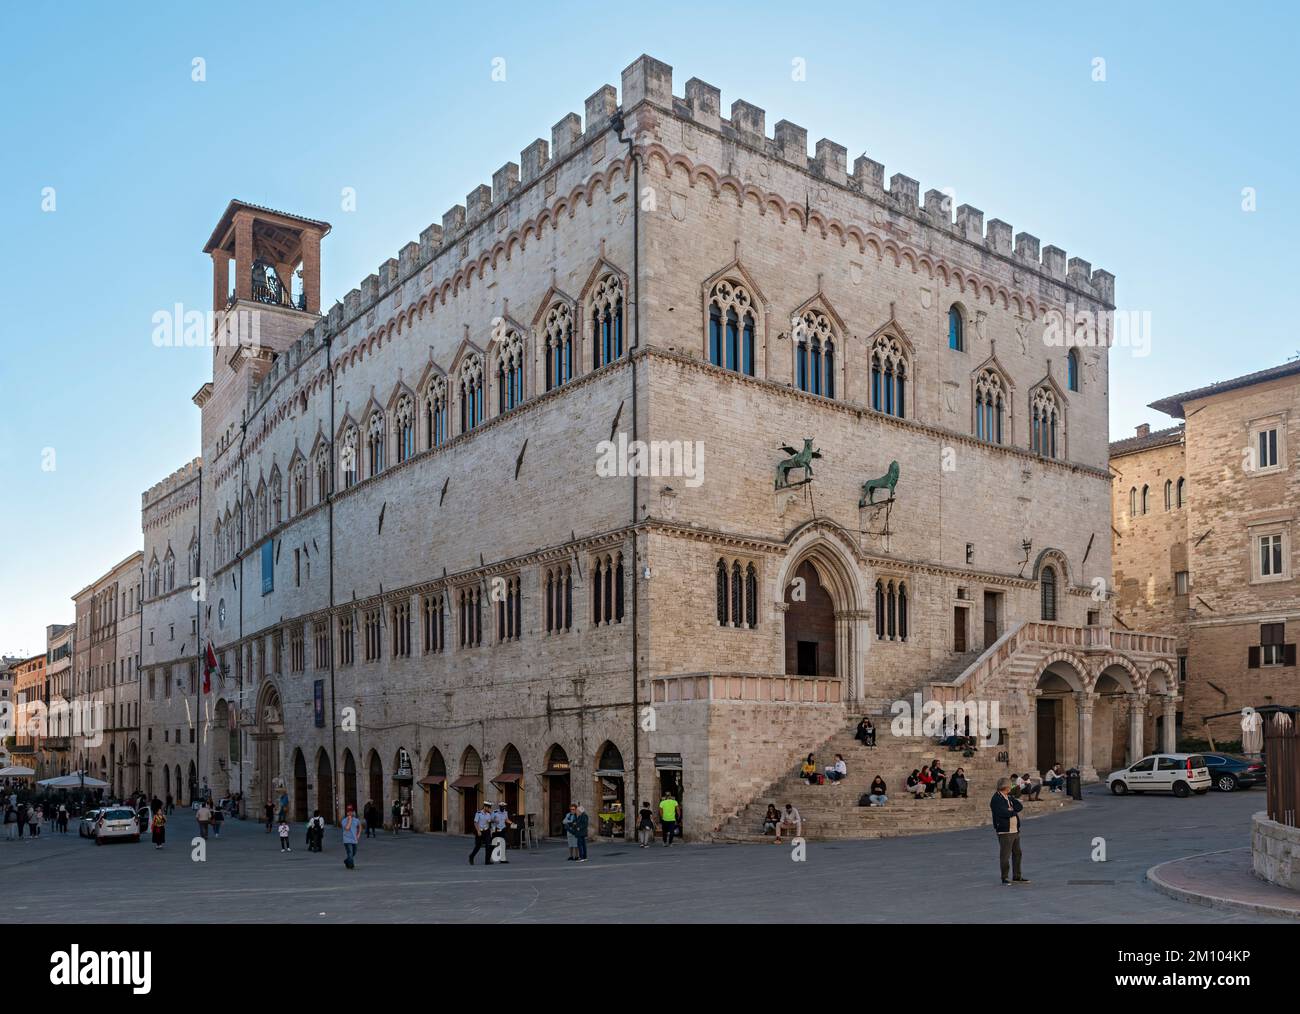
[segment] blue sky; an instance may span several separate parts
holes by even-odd
[[[259,5],[160,8],[134,4],[11,5],[6,15],[0,82],[6,112],[0,130],[0,270],[5,298],[0,321],[0,652],[42,651],[45,624],[72,620],[71,594],[140,546],[139,493],[198,453],[198,412],[189,399],[211,372],[208,350],[154,348],[151,315],[176,303],[207,310],[212,276],[201,247],[232,196],[333,222],[323,250],[323,302],[328,306],[538,136],[645,52],[672,64],[677,94],[692,75],[766,109],[768,126],[785,117],[876,161],[955,197],[1116,274],[1119,307],[1152,312],[1151,355],[1112,351],[1111,436],[1126,436],[1139,421],[1168,422],[1143,406],[1160,396],[1276,364],[1298,353],[1300,339],[1289,334],[1292,246],[1300,228],[1296,202],[1296,46],[1300,17],[1291,4],[1130,3],[1046,4],[657,4],[636,16],[620,5],[503,3],[492,8],[424,3]],[[340,211],[342,188],[356,188],[356,211]],[[1242,188],[1255,188],[1256,211],[1242,211]],[[206,61],[206,81],[190,80],[194,57]],[[793,59],[807,60],[806,81],[792,81]],[[42,211],[43,188],[55,188],[55,211]],[[493,59],[505,59],[506,81],[492,81]],[[1105,82],[1093,81],[1094,58],[1105,59]]]

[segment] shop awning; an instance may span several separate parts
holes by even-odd
[[[509,784],[521,782],[523,777],[521,773],[504,772],[492,779],[493,784]]]
[[[442,785],[446,783],[446,776],[442,775],[428,775],[420,778],[417,784],[424,786]]]
[[[598,777],[624,778],[625,772],[621,769],[599,769],[594,773]]]
[[[549,769],[541,773],[543,777],[559,777],[571,775],[570,769],[566,768],[562,769]]]
[[[481,776],[475,776],[461,775],[451,783],[451,787],[459,790],[463,790],[469,788],[479,788],[481,784]]]

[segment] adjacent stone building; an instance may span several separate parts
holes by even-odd
[[[68,704],[71,698],[75,644],[75,624],[51,624],[46,627],[46,681],[45,700],[47,707],[46,735],[43,740],[37,771],[40,778],[53,777],[69,773],[71,740],[65,729]]]
[[[598,834],[621,834],[623,812],[670,791],[683,800],[688,835],[710,832],[863,710],[887,716],[897,700],[997,701],[1006,769],[1064,763],[1093,774],[1145,749],[1144,715],[1171,716],[1176,694],[1173,636],[1112,628],[1106,345],[1053,341],[1053,321],[1079,307],[1103,319],[1113,306],[1113,276],[982,213],[897,175],[822,138],[809,158],[806,130],[737,100],[724,117],[719,90],[694,78],[675,96],[670,67],[644,56],[607,85],[508,163],[321,315],[318,265],[329,223],[232,200],[203,249],[214,260],[214,375],[193,397],[202,414],[202,458],[145,495],[143,567],[197,555],[198,610],[180,582],[147,588],[144,626],[149,770],[185,799],[206,779],[214,797],[243,792],[250,811],[285,793],[296,821],[318,808],[332,820],[343,803],[410,801],[419,829],[463,831],[480,801],[500,799],[550,834],[573,799],[591,811]],[[205,692],[201,651],[210,640],[218,663]]]
[[[82,719],[70,732],[70,768],[109,782],[111,795],[121,798],[142,785],[139,757],[140,684],[139,680],[141,599],[143,586],[142,553],[138,550],[73,596],[76,619],[72,704]]]
[[[1190,738],[1205,739],[1205,717],[1265,705],[1298,705],[1295,630],[1300,615],[1292,537],[1300,488],[1292,447],[1300,447],[1300,361],[1292,362],[1162,399],[1150,406],[1184,422],[1177,426],[1112,444],[1117,622],[1148,628],[1157,624],[1177,637],[1181,682],[1185,689],[1181,729]],[[1220,740],[1240,739],[1240,720],[1231,715],[1212,721],[1213,734]]]

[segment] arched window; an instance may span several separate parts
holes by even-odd
[[[908,365],[905,351],[897,338],[883,334],[874,342],[871,353],[871,406],[876,411],[901,418],[906,418]]]
[[[885,595],[883,581],[877,580],[875,587],[875,626],[877,639],[883,639],[885,635]]]
[[[188,556],[188,567],[187,580],[191,581],[199,575],[199,544],[197,534],[192,540],[189,547]]]
[[[755,567],[752,563],[746,567],[745,581],[746,625],[752,629],[756,627],[758,618],[757,605],[757,579]]]
[[[725,561],[719,560],[716,567],[716,617],[719,625],[725,626],[728,621],[728,573]]]
[[[1044,566],[1040,579],[1041,595],[1041,620],[1046,621],[1056,621],[1057,615],[1056,600],[1057,596],[1056,585],[1056,570],[1051,566]]]
[[[835,398],[835,353],[838,335],[828,316],[818,310],[810,309],[803,314],[796,327],[796,374],[800,390],[830,398]]]
[[[1168,511],[1172,509],[1173,497],[1173,485],[1172,480],[1166,480],[1164,487],[1164,510]]]
[[[1144,515],[1149,512],[1149,485],[1144,485],[1141,490],[1141,496],[1140,501],[1141,513]]]
[[[611,272],[604,275],[594,287],[591,299],[591,311],[593,358],[593,370],[622,357],[624,350],[624,308],[622,284],[620,277]]]
[[[394,428],[396,440],[397,463],[403,462],[414,456],[416,450],[414,401],[409,394],[403,394],[399,399],[394,410]]]
[[[292,498],[291,511],[295,514],[301,514],[308,506],[307,495],[307,466],[305,461],[300,458],[294,466],[291,479],[292,491]]]
[[[175,558],[169,546],[163,564],[163,592],[169,592],[175,589]]]
[[[470,431],[483,421],[483,378],[481,361],[476,354],[470,354],[462,363],[459,374],[460,422],[462,433]]]
[[[160,593],[161,579],[161,569],[156,557],[151,560],[149,567],[149,574],[148,587],[150,597],[157,597]]]
[[[723,368],[753,376],[754,372],[756,321],[752,297],[743,284],[725,279],[714,286],[708,300],[710,362]]]
[[[950,349],[956,351],[964,351],[965,346],[964,339],[964,322],[960,308],[954,303],[948,311],[948,341]]]
[[[328,498],[330,489],[330,445],[322,443],[317,452],[315,462],[315,470],[317,490],[317,504],[324,504]]]
[[[219,566],[223,565],[225,560],[222,523],[219,517],[214,526],[213,539],[213,553],[215,565]]]
[[[1080,390],[1080,370],[1079,355],[1077,350],[1071,349],[1067,355],[1066,371],[1067,377],[1067,386],[1068,390],[1076,392]]]
[[[1176,506],[1181,509],[1185,504],[1185,481],[1184,477],[1180,477],[1177,481],[1176,488]]]
[[[339,454],[338,468],[343,477],[343,485],[345,490],[350,488],[357,483],[359,472],[358,433],[355,426],[350,426],[344,433]]]
[[[268,532],[270,527],[269,523],[268,496],[265,485],[259,484],[256,500],[256,521],[253,527],[253,537],[254,541]]]
[[[367,428],[367,441],[368,475],[372,477],[380,473],[385,467],[386,428],[383,414],[377,409],[371,413]]]
[[[252,491],[245,491],[243,515],[243,524],[240,533],[239,551],[242,552],[254,542],[258,536],[256,525],[256,516]]]
[[[975,431],[977,438],[991,443],[1004,444],[1005,428],[1006,392],[1002,377],[993,369],[984,369],[978,376],[975,387]]]
[[[503,413],[512,409],[522,402],[524,395],[524,349],[523,340],[513,328],[507,328],[504,333],[498,354],[496,379],[498,390],[498,414]]]
[[[282,479],[278,467],[273,469],[269,488],[271,523],[271,527],[278,527],[284,520]]]
[[[1060,414],[1055,396],[1049,387],[1043,386],[1034,392],[1031,403],[1031,451],[1045,457],[1054,458],[1058,457],[1058,430]]]
[[[448,437],[447,414],[447,382],[441,377],[435,377],[426,388],[423,400],[425,440],[425,449],[431,449],[442,445]]]
[[[1137,487],[1131,487],[1129,497],[1129,512],[1131,517],[1137,516]]]
[[[545,387],[548,391],[569,382],[573,375],[573,322],[570,308],[567,303],[561,301],[553,304],[547,312],[543,328],[545,368]]]

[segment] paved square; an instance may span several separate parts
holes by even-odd
[[[1028,888],[1000,887],[994,834],[989,827],[907,838],[807,844],[807,862],[793,863],[789,846],[688,844],[640,849],[633,844],[592,845],[587,864],[567,863],[564,843],[547,843],[531,853],[511,850],[507,867],[468,866],[469,838],[410,834],[362,840],[355,872],[345,871],[339,830],[330,827],[324,853],[306,851],[302,826],[294,826],[292,854],[280,854],[277,838],[256,822],[227,822],[221,839],[209,839],[205,864],[191,861],[190,839],[197,833],[189,811],[177,811],[169,826],[169,844],[159,852],[147,842],[96,847],[72,833],[16,843],[0,842],[0,866],[8,918],[21,922],[486,922],[1044,922],[1256,922],[1265,920],[1181,903],[1159,893],[1143,880],[1146,869],[1163,860],[1248,844],[1249,815],[1265,803],[1260,790],[1181,799],[1165,796],[1114,798],[1092,785],[1081,807],[1026,822],[1023,837]],[[1108,863],[1089,859],[1094,837],[1105,837]]]

